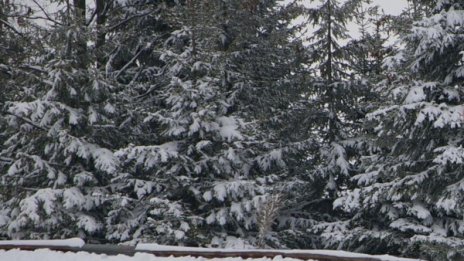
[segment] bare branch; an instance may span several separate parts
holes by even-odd
[[[136,18],[143,17],[151,14],[155,11],[149,11],[151,12],[147,12],[138,14],[128,17],[127,18],[112,26],[106,29],[108,30],[105,31],[110,32],[127,23],[132,20]]]
[[[97,12],[97,10],[94,10],[92,13],[91,17],[89,19],[85,24],[85,26],[89,26],[92,22],[96,16]]]
[[[62,23],[56,20],[51,17],[50,16],[43,6],[40,5],[37,1],[38,0],[32,0],[42,12],[44,14],[46,18],[44,18],[42,19],[50,21],[58,25],[64,26],[65,24]]]
[[[26,37],[24,35],[15,28],[11,24],[6,21],[2,19],[0,19],[0,23],[4,24],[5,26],[9,28],[18,35],[22,37]]]
[[[118,71],[118,72],[115,77],[117,80],[121,74],[126,70],[127,70],[129,66],[135,62],[144,50],[144,48],[141,48],[128,63],[126,63],[122,69]]]

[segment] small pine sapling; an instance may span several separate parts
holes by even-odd
[[[269,196],[262,206],[259,210],[257,223],[259,231],[258,236],[257,245],[260,249],[265,247],[265,241],[267,234],[271,231],[273,223],[278,216],[281,209],[285,200],[283,195],[280,191]]]

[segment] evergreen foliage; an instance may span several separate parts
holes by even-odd
[[[383,15],[367,0],[345,0],[296,1],[258,0],[104,0],[42,1],[29,5],[20,1],[0,0],[0,188],[0,237],[15,239],[41,239],[79,236],[90,242],[117,243],[155,242],[161,244],[220,247],[328,248],[421,257],[432,260],[454,260],[464,253],[463,173],[463,103],[464,4],[459,0],[416,0],[398,17]],[[352,21],[360,26],[360,37],[354,38],[347,33]],[[391,37],[400,37],[393,45]]]
[[[293,44],[284,36],[290,34],[288,24],[294,16],[292,5],[285,11],[273,1],[245,3],[241,1],[217,2],[188,1],[184,4],[173,5],[161,17],[171,30],[166,38],[152,44],[154,52],[158,54],[159,68],[153,68],[157,75],[148,81],[152,85],[133,98],[139,103],[131,111],[141,121],[137,124],[150,133],[158,133],[157,137],[149,141],[137,140],[128,147],[116,152],[126,171],[120,178],[130,185],[120,192],[131,199],[143,202],[144,222],[138,229],[141,239],[167,243],[226,245],[231,237],[239,237],[253,245],[257,231],[257,213],[259,207],[276,186],[282,187],[288,174],[285,153],[301,149],[306,141],[298,139],[291,142],[279,139],[281,134],[269,128],[271,124],[282,124],[283,116],[274,113],[289,113],[287,96],[301,100],[290,86],[291,78],[298,68],[294,66],[297,56],[294,51],[301,47],[297,43]],[[127,230],[134,229],[125,224]]]
[[[320,154],[322,162],[320,171],[322,175],[328,177],[327,189],[333,195],[344,184],[344,180],[353,172],[354,167],[349,161],[356,153],[359,144],[353,140],[359,119],[364,116],[360,101],[370,94],[365,80],[351,71],[351,64],[349,50],[342,44],[343,40],[349,39],[347,32],[347,24],[352,18],[350,14],[362,5],[364,1],[347,1],[342,4],[335,0],[321,1],[321,5],[307,10],[309,20],[313,23],[316,29],[309,39],[310,43],[308,47],[311,62],[314,66],[314,76],[311,82],[312,93],[317,99],[315,106],[320,110],[321,121],[317,131],[323,141]],[[349,151],[352,146],[354,154]]]
[[[306,94],[310,102],[311,111],[305,116],[309,118],[308,133],[317,141],[313,147],[308,153],[311,167],[307,168],[305,174],[310,177],[305,180],[303,188],[305,195],[297,209],[303,227],[292,232],[298,237],[304,238],[304,242],[296,243],[296,247],[313,248],[334,247],[333,238],[334,226],[343,220],[343,216],[332,209],[332,203],[340,192],[346,189],[347,182],[357,169],[359,153],[365,149],[365,141],[363,137],[358,136],[361,129],[361,120],[368,109],[368,97],[371,97],[368,80],[361,74],[357,74],[355,66],[355,49],[345,43],[351,39],[347,33],[347,25],[352,19],[352,13],[362,7],[364,1],[347,1],[343,2],[331,0],[314,2],[312,7],[306,8],[306,18],[314,27],[314,32],[309,35],[307,48],[308,58],[307,64],[312,76],[306,80],[308,85]]]
[[[111,127],[115,122],[110,118],[116,113],[112,101],[113,86],[102,77],[91,65],[91,56],[86,43],[89,35],[85,33],[84,15],[70,6],[65,6],[54,14],[55,27],[35,31],[38,35],[36,39],[41,39],[40,53],[30,59],[23,67],[29,70],[16,77],[14,83],[21,92],[17,92],[10,100],[5,102],[4,109],[8,126],[4,134],[7,138],[3,145],[1,157],[10,159],[11,163],[2,168],[2,194],[4,198],[1,208],[2,216],[2,233],[12,238],[60,238],[78,235],[83,237],[95,235],[102,231],[104,222],[102,218],[110,193],[105,186],[118,169],[118,160],[111,151],[115,137]]]
[[[366,126],[372,135],[372,140],[377,148],[373,154],[367,155],[363,158],[364,171],[350,179],[357,187],[347,191],[335,202],[335,206],[353,214],[349,236],[357,238],[360,244],[383,246],[379,251],[400,254],[419,256],[436,260],[446,260],[446,256],[460,249],[462,240],[461,186],[462,180],[461,167],[462,81],[462,43],[463,7],[459,1],[439,1],[434,8],[434,15],[424,18],[414,25],[411,32],[404,38],[408,46],[396,55],[386,60],[386,65],[393,70],[389,72],[390,78],[378,83],[379,91],[385,95],[385,103],[366,117]],[[367,251],[366,247],[359,250]]]

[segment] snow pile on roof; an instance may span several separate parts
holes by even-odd
[[[218,258],[208,259],[200,257],[199,258],[191,257],[157,257],[153,255],[144,253],[137,253],[132,257],[123,255],[111,256],[87,253],[85,252],[80,252],[76,253],[66,252],[67,253],[53,251],[46,249],[40,249],[33,251],[25,251],[15,249],[7,251],[0,250],[0,260],[17,261],[45,260],[50,261],[76,261],[80,260],[91,261],[242,261],[245,259],[239,258]],[[297,259],[278,257],[272,258],[258,258],[252,260],[254,261],[301,261]]]
[[[287,254],[298,253],[305,254],[323,255],[336,257],[357,258],[371,258],[380,260],[385,261],[418,261],[418,259],[403,258],[386,255],[372,255],[336,250],[291,250],[257,249],[227,249],[209,248],[187,247],[171,246],[155,244],[147,244],[139,243],[136,247],[136,251],[163,251],[182,252],[187,251],[192,253],[199,252],[231,252],[235,253],[242,252],[248,252],[250,251],[255,252],[278,253]],[[286,261],[291,260],[291,258],[284,258]]]
[[[3,240],[5,241],[0,240],[0,246],[2,245],[6,245],[37,246],[50,246],[71,247],[80,248],[84,246],[85,244],[84,240],[80,238],[69,238],[71,239],[57,240]],[[0,260],[3,260],[1,257]],[[9,260],[10,259],[6,259],[4,260]]]
[[[310,254],[305,258],[331,257],[352,259],[369,259],[383,261],[420,261],[415,259],[402,258],[386,255],[370,255],[343,251],[329,250],[287,250],[265,249],[244,249],[242,248],[236,249],[202,248],[192,247],[172,246],[138,243],[134,250],[136,251],[135,256],[97,254],[85,252],[86,248],[83,240],[79,238],[73,238],[62,240],[12,240],[0,241],[0,249],[3,245],[12,250],[0,250],[0,260],[17,261],[42,260],[53,261],[76,261],[80,260],[91,261],[245,261],[301,261],[298,259],[283,256],[293,256],[290,254]],[[249,258],[234,257],[212,258],[187,256],[181,257],[183,255],[191,255],[195,256],[208,255],[208,253],[214,253],[221,257],[220,253],[226,253],[226,256],[234,256],[248,252],[258,253],[262,252],[275,257]],[[15,248],[25,246],[38,247],[35,251],[20,250]],[[63,252],[46,249],[55,247],[65,249],[74,249],[69,252]],[[177,253],[180,257],[164,257],[164,256]],[[120,246],[114,245],[118,251]],[[75,253],[76,249],[81,251]]]

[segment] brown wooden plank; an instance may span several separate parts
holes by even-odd
[[[0,250],[7,250],[18,249],[28,251],[33,251],[37,249],[48,249],[61,252],[75,252],[82,251],[81,248],[75,247],[61,246],[41,245],[10,245],[4,244],[6,245],[0,245]]]
[[[267,257],[272,258],[278,256],[286,257],[305,260],[311,259],[321,261],[382,261],[378,258],[362,257],[344,257],[311,253],[290,253],[274,251],[267,252],[263,251],[236,251],[238,252],[230,251],[203,251],[205,252],[199,251],[190,252],[186,251],[169,251],[163,250],[157,251],[149,250],[139,250],[136,252],[142,252],[164,257],[171,256],[180,257],[184,256],[188,256],[210,258],[240,257],[245,258],[256,258]]]
[[[33,251],[37,249],[49,249],[54,251],[67,252],[77,252],[82,251],[91,253],[111,255],[116,255],[120,254],[132,256],[136,253],[144,253],[151,254],[156,256],[165,257],[171,256],[178,257],[190,256],[194,257],[215,258],[238,257],[245,258],[259,258],[266,257],[271,258],[279,256],[304,260],[310,259],[320,261],[381,261],[381,259],[376,257],[345,257],[313,253],[295,252],[265,251],[216,251],[212,250],[204,251],[200,250],[196,251],[166,250],[136,250],[135,247],[120,245],[109,245],[87,244],[82,247],[55,246],[47,245],[0,245],[0,249],[6,250],[19,249],[29,251]]]

